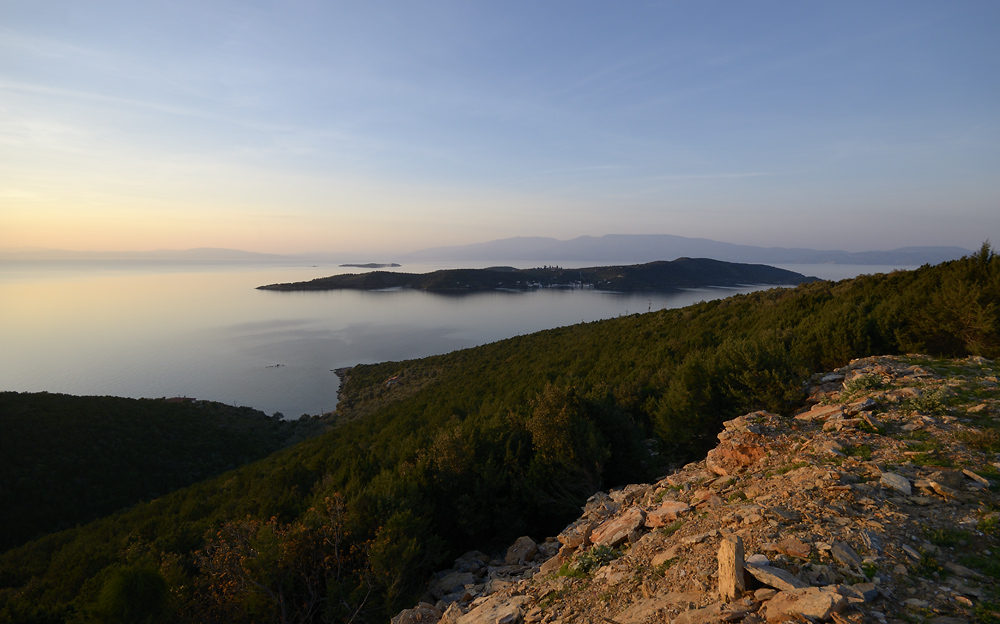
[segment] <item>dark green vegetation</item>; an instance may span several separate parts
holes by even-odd
[[[79,397],[60,394],[1,392],[0,401],[0,476],[0,551],[46,533],[84,523],[267,456],[289,442],[296,442],[323,429],[317,420],[285,422],[246,407],[238,408],[217,403],[107,397]]]
[[[350,289],[370,290],[390,288],[410,288],[438,292],[461,292],[500,289],[525,290],[541,287],[575,287],[584,286],[614,291],[664,291],[711,286],[733,286],[748,284],[794,285],[813,280],[797,273],[764,265],[730,263],[708,259],[681,258],[670,262],[661,261],[638,265],[564,269],[557,267],[518,269],[510,267],[495,267],[484,269],[449,269],[423,274],[377,271],[320,278],[305,282],[266,285],[258,289],[288,291]]]
[[[924,351],[945,356],[1000,356],[1000,259],[986,245],[977,256],[918,270],[749,294],[690,307],[562,328],[422,360],[355,367],[345,384],[340,427],[262,460],[83,527],[47,536],[0,555],[0,620],[43,622],[123,621],[132,578],[156,600],[160,588],[147,575],[151,570],[163,578],[169,598],[141,613],[146,621],[249,622],[382,621],[420,596],[429,573],[463,550],[508,544],[519,535],[550,536],[578,512],[578,506],[593,489],[647,478],[671,465],[701,457],[726,419],[760,407],[786,414],[802,401],[802,384],[811,371],[833,369],[858,356]]]

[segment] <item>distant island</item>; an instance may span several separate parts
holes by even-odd
[[[394,288],[409,288],[434,292],[463,292],[493,290],[511,290],[522,291],[540,288],[589,288],[612,291],[669,291],[705,287],[733,287],[746,284],[793,285],[817,280],[798,273],[765,265],[732,263],[702,258],[680,258],[673,261],[660,261],[634,265],[566,269],[556,266],[527,269],[508,267],[492,267],[481,269],[450,269],[421,274],[379,271],[357,274],[336,275],[303,282],[275,284],[260,286],[259,290],[296,291],[311,291],[344,289],[375,290]]]
[[[374,263],[356,264],[349,263],[345,264],[340,264],[339,267],[366,268],[376,269],[383,268],[393,268],[402,266],[396,263]]]

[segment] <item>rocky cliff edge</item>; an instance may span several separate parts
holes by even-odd
[[[522,536],[505,552],[491,556],[473,550],[430,580],[424,602],[393,617],[392,624],[617,624],[739,622],[881,622],[1000,623],[997,595],[1000,570],[1000,431],[1000,395],[994,362],[980,358],[950,361],[908,356],[864,358],[836,371],[813,377],[809,407],[789,418],[757,411],[726,422],[717,447],[702,461],[690,464],[652,484],[636,484],[590,497],[581,516],[558,535],[539,542]]]

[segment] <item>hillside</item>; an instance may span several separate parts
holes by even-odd
[[[0,620],[56,622],[114,620],[115,606],[134,582],[153,590],[149,621],[231,622],[318,621],[383,622],[421,597],[431,574],[466,550],[504,548],[519,536],[555,535],[579,514],[579,506],[597,491],[650,480],[706,456],[727,420],[757,410],[789,417],[806,402],[803,387],[814,371],[830,370],[867,355],[923,352],[938,356],[1000,356],[1000,259],[986,244],[976,256],[920,270],[757,292],[693,306],[550,330],[436,357],[355,367],[347,372],[336,428],[249,465],[86,525],[46,536],[0,555]]]
[[[726,422],[717,446],[704,457],[650,484],[633,484],[589,497],[582,514],[557,535],[537,542],[524,535],[505,551],[488,555],[474,550],[431,578],[422,603],[397,615],[392,624],[484,624],[497,621],[533,623],[603,621],[617,624],[792,621],[855,622],[997,622],[1000,608],[1000,461],[1000,395],[995,362],[977,357],[954,361],[913,356],[865,358],[812,380],[810,404],[791,418],[756,411]]]
[[[749,284],[794,285],[815,280],[794,272],[763,265],[737,264],[702,258],[682,258],[669,262],[655,262],[639,265],[564,269],[557,267],[518,269],[510,267],[496,267],[484,269],[450,269],[421,274],[379,271],[331,276],[304,282],[265,285],[257,288],[264,290],[294,291],[309,290],[411,288],[435,292],[459,292],[502,289],[511,290],[528,290],[536,288],[582,287],[614,291],[668,291],[712,286],[721,287]]]
[[[0,551],[43,534],[81,524],[260,459],[285,446],[321,432],[325,426],[317,420],[287,421],[271,418],[259,411],[206,401],[137,399],[113,397],[79,397],[61,394],[0,392],[0,472],[3,476],[0,488]]]

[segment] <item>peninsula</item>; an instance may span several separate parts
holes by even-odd
[[[527,269],[508,267],[493,267],[481,269],[450,269],[421,274],[379,271],[331,276],[304,282],[274,284],[257,287],[262,290],[297,291],[350,289],[361,290],[375,290],[393,288],[408,288],[438,292],[462,292],[492,290],[530,290],[538,288],[590,288],[613,291],[666,291],[713,286],[730,287],[747,284],[794,285],[817,280],[798,273],[764,265],[732,263],[702,258],[680,258],[673,261],[661,261],[635,265],[580,268],[567,269],[555,266]]]

